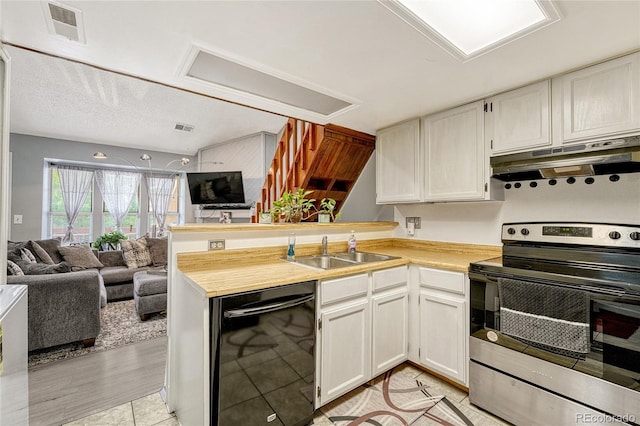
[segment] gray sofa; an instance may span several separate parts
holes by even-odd
[[[30,351],[78,341],[82,341],[85,346],[92,346],[101,329],[100,311],[102,298],[106,306],[106,294],[99,272],[94,270],[58,274],[7,276],[7,284],[22,284],[28,286],[28,350]]]
[[[47,271],[30,272],[38,274],[14,275],[7,275],[7,284],[20,284],[28,286],[28,350],[30,351],[73,342],[82,341],[85,346],[92,346],[100,331],[100,308],[112,301],[133,298],[133,274],[150,269],[153,265],[135,268],[128,268],[122,250],[106,251],[92,251],[103,266],[75,271],[61,272],[70,270],[70,265],[65,262],[59,251],[60,242],[56,240],[41,240],[35,242],[45,250],[54,264],[46,265],[38,261],[36,268]],[[10,243],[10,249],[24,247],[31,249],[32,240],[26,243]],[[166,260],[166,248],[164,254]]]

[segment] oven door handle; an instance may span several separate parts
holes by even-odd
[[[224,312],[224,318],[234,318],[250,316],[291,308],[305,303],[314,299],[316,295],[310,294],[299,298],[284,302],[279,302],[262,306],[252,308],[228,310]]]

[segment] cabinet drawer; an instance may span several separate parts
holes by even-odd
[[[406,284],[408,279],[407,270],[406,266],[405,266],[372,272],[373,284],[373,291],[375,292],[384,289]]]
[[[437,289],[460,294],[465,294],[465,274],[460,272],[447,271],[443,270],[437,270],[425,268],[420,268],[419,273],[419,282],[421,286]]]
[[[323,305],[334,302],[348,299],[360,296],[366,296],[368,292],[368,274],[361,274],[330,280],[322,281],[320,285],[321,303]]]

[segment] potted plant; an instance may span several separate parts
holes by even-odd
[[[318,223],[328,223],[335,220],[340,217],[341,213],[333,214],[336,206],[336,200],[332,198],[323,198],[320,203],[320,208],[317,213],[318,215]]]
[[[93,244],[93,248],[100,250],[117,250],[119,246],[119,241],[127,238],[127,236],[120,231],[116,230],[108,233],[105,233],[96,239],[96,240]]]
[[[271,210],[271,215],[274,222],[283,217],[285,222],[297,223],[309,217],[309,211],[315,208],[315,199],[307,199],[306,197],[314,191],[306,191],[302,188],[300,188],[295,192],[288,191],[283,194],[281,198],[273,202]]]

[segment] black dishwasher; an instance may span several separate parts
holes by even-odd
[[[243,425],[275,425],[294,426],[311,424],[314,412],[313,399],[315,372],[315,280],[251,292],[236,294],[224,297],[212,298],[210,302],[211,322],[211,378],[210,424],[218,426]]]

